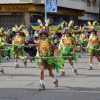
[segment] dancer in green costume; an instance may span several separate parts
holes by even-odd
[[[4,71],[2,67],[1,66],[1,62],[3,59],[3,57],[1,57],[5,55],[4,52],[5,44],[6,42],[4,38],[3,39],[3,34],[0,30],[0,72],[4,73]]]
[[[63,68],[62,63],[63,63],[61,58],[57,58],[57,49],[54,45],[53,41],[48,38],[49,37],[49,33],[46,28],[46,26],[42,28],[39,33],[40,38],[39,39],[37,47],[37,53],[36,57],[37,59],[37,63],[40,69],[40,88],[38,89],[43,90],[45,89],[44,78],[44,69],[48,69],[49,76],[50,76],[52,77],[54,86],[57,87],[58,85],[58,81],[54,74],[53,74],[52,70],[55,69],[58,73],[59,71],[59,67],[60,69]]]
[[[19,57],[24,57],[25,59],[25,55],[24,46],[25,40],[23,36],[22,38],[20,31],[17,31],[16,34],[17,35],[13,38],[11,52],[11,56],[13,56],[14,54],[15,58],[15,68],[18,68],[19,66],[18,61],[18,57],[21,58]],[[26,66],[26,62],[24,62],[25,67]]]
[[[97,32],[94,30],[91,34],[89,38],[89,41],[87,46],[89,55],[89,66],[88,70],[92,70],[92,66],[93,68],[92,64],[93,60],[93,56],[95,56],[97,58],[99,65],[99,69],[100,67],[100,60],[99,55],[100,45],[100,41],[98,35],[97,37]]]
[[[76,48],[76,44],[74,40],[75,39],[70,36],[71,34],[72,33],[68,33],[68,29],[64,29],[64,31],[61,39],[59,45],[59,51],[61,55],[62,57],[63,55],[63,60],[67,60],[68,59],[72,69],[72,73],[73,72],[76,74],[78,74],[76,69],[74,67],[73,60],[76,61],[77,61],[76,55],[75,54]],[[63,70],[61,70],[61,75],[65,75],[65,71]],[[63,66],[64,68],[64,64],[63,62]]]

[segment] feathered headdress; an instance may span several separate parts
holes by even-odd
[[[2,30],[0,28],[0,36],[3,36]]]
[[[91,26],[92,25],[90,21],[87,22],[88,26]]]
[[[65,21],[63,21],[61,25],[62,30],[63,29],[68,26],[68,23]]]
[[[25,28],[25,26],[24,25],[19,25],[21,26],[17,29],[20,30],[23,28]]]
[[[69,22],[68,27],[69,28],[73,28],[74,24],[74,21],[73,20]]]
[[[96,25],[99,25],[98,21],[94,21],[93,24],[94,28]]]
[[[12,27],[12,31],[16,32],[18,30],[18,26],[16,24],[15,27]]]
[[[50,21],[52,20],[48,19],[43,27],[40,29],[39,34],[39,35],[44,34],[48,34],[48,36],[49,38],[51,34],[50,33],[49,24],[52,22]]]
[[[84,27],[84,31],[90,31],[92,27],[92,25],[90,21],[88,21],[86,25]]]
[[[37,21],[42,28],[43,26],[42,22],[39,18],[38,21]]]
[[[45,27],[48,27],[51,22],[51,21],[52,20],[48,19],[45,24]]]
[[[81,27],[77,26],[74,27],[74,32],[76,33],[81,31]]]
[[[100,26],[98,22],[99,21],[94,21],[93,23],[93,27],[96,31],[100,32]]]

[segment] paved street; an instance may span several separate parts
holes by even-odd
[[[0,100],[100,100],[100,70],[98,67],[98,63],[95,57],[93,60],[93,70],[89,71],[88,69],[87,71],[88,63],[88,57],[86,53],[82,58],[79,58],[79,60],[77,64],[75,64],[76,69],[77,68],[79,75],[74,75],[71,71],[70,65],[69,65],[67,61],[66,60],[65,66],[66,64],[66,75],[64,76],[59,76],[54,70],[54,72],[57,77],[59,81],[59,87],[53,87],[52,80],[53,79],[49,77],[47,71],[45,71],[45,80],[46,90],[42,91],[40,91],[38,90],[39,86],[39,68],[36,68],[34,63],[30,63],[30,61],[28,61],[28,65],[26,68],[24,67],[22,62],[20,60],[20,68],[16,69],[14,67],[14,60],[11,59],[9,62],[5,61],[2,64],[3,67],[5,71],[5,74],[1,74],[0,72]]]

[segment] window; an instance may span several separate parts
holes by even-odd
[[[54,22],[60,22],[60,18],[58,17],[53,17]]]

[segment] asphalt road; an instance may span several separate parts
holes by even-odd
[[[86,53],[84,56],[83,54],[81,59],[80,57],[79,60],[77,64],[75,64],[76,69],[77,68],[79,75],[74,75],[74,73],[72,73],[69,63],[66,61],[65,65],[66,67],[66,75],[64,76],[59,76],[54,70],[54,72],[56,76],[59,81],[59,86],[55,88],[52,83],[52,78],[48,76],[48,72],[45,70],[45,82],[46,90],[42,91],[40,91],[38,90],[39,86],[39,68],[37,68],[35,67],[35,63],[30,63],[30,61],[28,61],[28,66],[25,68],[23,65],[22,61],[19,61],[20,65],[20,67],[16,69],[15,67],[14,69],[14,60],[10,59],[10,61],[9,62],[5,61],[2,62],[2,65],[5,71],[5,74],[1,74],[0,72],[0,100],[100,100],[100,70],[98,67],[98,63],[95,57],[94,56],[93,66],[93,70],[87,70],[88,66],[88,57]]]

